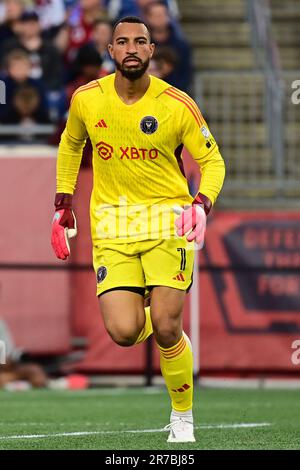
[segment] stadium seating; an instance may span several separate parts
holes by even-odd
[[[254,59],[251,48],[249,46],[249,33],[250,29],[245,17],[245,2],[242,0],[231,0],[224,2],[220,0],[214,0],[209,2],[202,0],[186,0],[179,2],[182,15],[181,19],[184,31],[189,38],[192,45],[195,46],[194,55],[194,62],[197,70],[242,70],[252,69],[254,65]]]
[[[270,184],[276,192],[274,162],[268,131],[269,125],[266,115],[266,80],[256,61],[255,51],[252,44],[252,33],[248,13],[246,0],[213,0],[209,2],[205,0],[180,0],[179,4],[183,29],[193,48],[194,64],[196,73],[195,82],[195,97],[216,138],[222,149],[222,153],[228,164],[227,172],[231,178],[229,187],[224,188],[227,196],[233,196],[236,190],[240,191],[246,183],[263,181]],[[297,193],[295,178],[300,167],[296,149],[299,142],[300,105],[296,106],[291,103],[291,83],[299,77],[300,60],[299,51],[300,40],[299,29],[300,10],[297,0],[271,0],[272,36],[278,46],[280,62],[282,68],[283,108],[284,129],[283,134],[285,153],[284,171],[293,183],[292,195]],[[256,195],[265,195],[265,188],[262,184]],[[227,198],[223,197],[220,203],[226,205]],[[234,203],[240,203],[237,198]]]

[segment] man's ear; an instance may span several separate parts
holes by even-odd
[[[112,44],[108,44],[108,51],[112,59],[114,59],[113,49],[113,45]]]
[[[155,48],[155,44],[154,43],[150,43],[150,49],[151,53],[150,58],[152,58],[154,53]]]

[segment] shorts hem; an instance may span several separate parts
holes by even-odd
[[[126,287],[131,288],[135,288],[142,289],[146,290],[146,289],[145,285],[141,286],[140,286],[136,284],[132,284],[120,285],[119,283],[115,285],[111,285],[103,289],[101,288],[99,289],[97,285],[96,294],[97,297],[102,294],[110,290],[115,290],[120,289],[121,291],[123,287],[125,291],[126,289]]]
[[[150,283],[145,286],[150,290],[155,287],[161,286],[163,287],[167,287],[174,288],[180,290],[187,291],[189,290],[191,286],[191,282],[189,282],[186,286],[185,284],[181,286],[181,285],[170,283],[163,281],[155,281],[157,282]]]

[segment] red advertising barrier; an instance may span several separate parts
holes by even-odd
[[[0,154],[0,186],[1,190],[0,207],[1,220],[0,241],[0,316],[6,321],[12,332],[16,345],[32,353],[54,354],[69,351],[71,341],[70,320],[70,281],[68,272],[60,269],[59,263],[53,256],[49,236],[53,214],[53,194],[55,190],[55,151],[49,151],[43,156],[42,150],[37,154],[30,148],[13,146],[6,152],[2,147]],[[50,270],[44,268],[51,264]]]
[[[291,360],[293,340],[300,338],[300,276],[299,272],[300,260],[300,214],[293,212],[251,212],[217,213],[212,216],[207,232],[205,249],[201,255],[200,277],[201,355],[202,370],[244,370],[297,371]]]

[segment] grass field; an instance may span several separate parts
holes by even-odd
[[[14,392],[0,391],[0,449],[89,449],[122,450],[218,449],[300,449],[300,391],[252,390],[195,390],[195,401],[194,414],[196,443],[186,444],[166,444],[167,433],[159,430],[168,423],[169,413],[169,400],[164,388],[103,388],[74,392],[69,391],[61,392],[40,391]]]

